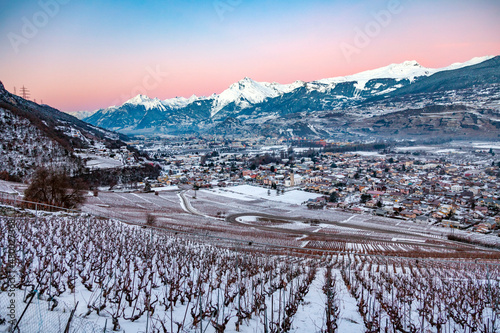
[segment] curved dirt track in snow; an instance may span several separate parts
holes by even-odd
[[[430,240],[436,241],[436,238],[430,237],[424,234],[420,235],[410,232],[398,232],[385,229],[368,226],[351,225],[342,222],[328,221],[321,220],[319,223],[325,225],[331,225],[351,229],[354,231],[361,231],[366,233],[364,235],[344,234],[341,232],[336,234],[321,232],[322,227],[318,225],[318,230],[314,231],[293,229],[282,227],[265,226],[254,224],[251,222],[243,222],[238,219],[245,217],[254,217],[287,222],[292,221],[307,224],[313,222],[319,222],[306,218],[292,217],[260,213],[240,213],[227,216],[226,221],[232,224],[247,227],[251,227],[263,231],[278,232],[300,236],[312,236],[319,237],[327,241],[372,242],[378,242],[382,241],[395,244],[423,247],[432,249],[432,251],[441,250],[463,251],[468,250],[491,252],[491,249],[483,250],[471,245],[453,242],[446,240],[440,240],[440,244],[430,244],[425,241]],[[409,236],[416,238],[416,242],[406,241],[381,240],[380,236],[385,234],[396,237]]]

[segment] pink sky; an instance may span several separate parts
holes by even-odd
[[[409,60],[416,60],[424,67],[439,68],[480,56],[500,54],[500,6],[492,1],[481,0],[474,3],[462,1],[422,2],[417,4],[402,1],[400,13],[392,15],[389,24],[370,39],[369,45],[360,48],[348,60],[341,51],[342,43],[355,46],[356,31],[374,23],[373,12],[387,10],[386,2],[370,2],[371,7],[363,12],[345,2],[341,8],[318,1],[317,6],[303,8],[292,3],[290,10],[274,20],[271,14],[274,9],[243,2],[221,21],[211,6],[200,9],[189,17],[173,18],[150,22],[137,18],[137,8],[128,13],[137,23],[123,18],[116,22],[107,22],[86,16],[83,5],[70,3],[60,8],[60,12],[16,53],[10,46],[0,51],[0,79],[9,91],[24,85],[30,89],[33,98],[64,111],[93,110],[124,102],[141,92],[163,99],[179,96],[208,95],[221,92],[242,78],[249,77],[257,81],[288,83],[298,80],[308,81],[351,74]],[[20,32],[21,25],[19,16],[12,15],[0,31],[5,37],[10,32]],[[35,7],[21,12],[29,14],[41,9]],[[156,78],[151,72],[160,71]],[[122,20],[131,24],[123,26]]]

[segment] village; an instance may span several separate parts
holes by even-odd
[[[500,163],[495,161],[493,149],[464,148],[444,149],[437,147],[428,147],[405,149],[387,149],[383,151],[331,152],[326,152],[320,148],[295,148],[275,142],[252,144],[239,142],[224,146],[198,140],[189,145],[182,141],[183,151],[180,146],[142,145],[138,146],[147,152],[151,159],[162,166],[162,175],[156,179],[147,179],[142,185],[153,191],[169,186],[181,186],[196,190],[207,188],[224,188],[243,184],[266,188],[269,196],[282,194],[294,190],[300,190],[320,194],[317,198],[303,203],[310,209],[338,209],[352,213],[369,214],[477,232],[498,234],[500,227],[500,184],[497,179],[500,172]]]

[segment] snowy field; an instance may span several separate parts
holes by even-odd
[[[261,196],[250,195],[249,191],[256,188],[249,186],[238,192],[227,192],[228,189],[200,190],[195,194],[193,190],[185,191],[178,190],[160,191],[157,196],[153,193],[127,193],[99,192],[98,197],[90,196],[82,211],[135,223],[144,224],[148,213],[155,217],[157,225],[172,230],[186,231],[220,237],[296,247],[303,247],[306,241],[306,248],[344,251],[355,249],[348,246],[347,242],[357,242],[363,245],[354,250],[359,253],[409,254],[424,251],[440,256],[451,254],[460,256],[464,253],[474,253],[479,251],[465,245],[448,241],[447,236],[452,230],[425,223],[417,223],[409,221],[352,213],[334,209],[310,210],[304,205],[299,205],[304,198],[297,199],[297,195],[310,193],[297,191],[290,203],[276,200],[287,196],[267,197],[267,190],[261,191]],[[481,242],[500,245],[500,238],[492,236],[455,230],[455,233]],[[285,223],[256,224],[252,223],[258,214],[266,214]],[[226,219],[235,214],[244,215],[242,223],[231,223]],[[309,220],[318,220],[312,226]]]
[[[161,187],[156,187],[152,188],[152,191],[158,192],[173,191],[178,191],[179,189],[179,187],[177,186],[165,186]]]
[[[490,148],[495,149],[500,149],[500,144],[497,142],[473,142],[472,145],[473,147],[481,149],[487,149],[489,150]]]
[[[357,152],[352,152],[352,154],[357,155],[369,157],[385,157],[386,155],[378,153],[379,152],[362,151],[355,151]]]
[[[294,147],[293,150],[294,152],[301,153],[306,152],[311,150],[312,151],[319,151],[322,149],[318,147]]]
[[[432,151],[438,149],[437,146],[413,146],[409,147],[398,147],[394,148],[394,150],[399,151]]]
[[[250,201],[258,199],[270,200],[295,205],[299,205],[311,199],[315,199],[322,196],[322,195],[296,190],[292,190],[278,195],[276,190],[270,190],[260,187],[248,185],[239,185],[239,186],[224,188],[218,188],[211,190],[202,190],[204,191],[208,191],[212,193],[230,198],[246,201]]]
[[[471,149],[475,150],[480,149],[484,150],[495,149],[500,149],[500,145],[496,142],[469,142],[455,141],[445,145],[425,145],[406,147],[398,147],[394,148],[395,151],[406,152],[423,151],[436,154],[467,154],[467,149]]]
[[[434,151],[434,153],[439,154],[465,154],[469,153],[465,151],[460,151],[456,149],[442,149]]]
[[[101,169],[114,168],[123,166],[123,163],[119,160],[112,158],[89,154],[76,154],[79,156],[84,159],[88,159],[86,163],[86,166],[92,169]]]

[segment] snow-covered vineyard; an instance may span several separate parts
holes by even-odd
[[[125,332],[432,332],[498,332],[500,328],[500,266],[494,262],[468,261],[444,261],[349,254],[299,255],[273,248],[274,256],[261,247],[254,247],[247,243],[233,244],[212,239],[205,241],[161,231],[126,225],[116,221],[81,215],[22,216],[0,217],[1,252],[0,279],[0,332],[8,332],[6,309],[10,301],[8,261],[10,227],[14,222],[17,257],[14,285],[17,294],[16,319],[32,301],[20,323],[20,332],[64,332],[68,321],[68,332],[120,331]],[[59,313],[59,324],[45,319]],[[75,325],[84,321],[88,329],[77,329]],[[68,312],[74,308],[73,320]]]

